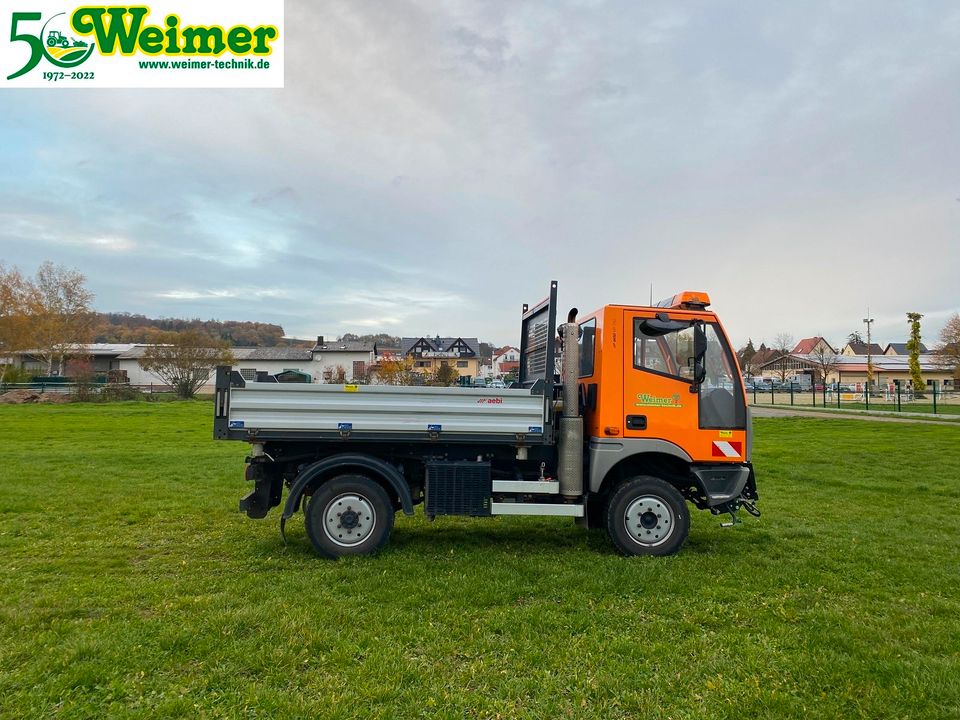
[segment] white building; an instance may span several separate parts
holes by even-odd
[[[313,348],[291,347],[264,347],[250,348],[236,347],[230,349],[237,363],[232,367],[249,380],[254,380],[259,372],[273,375],[291,370],[307,375],[312,383],[321,383],[336,380],[341,367],[347,382],[365,377],[367,370],[374,361],[375,347],[373,343],[325,341],[321,335]],[[77,347],[72,356],[90,358],[95,373],[105,373],[112,370],[124,371],[131,385],[165,385],[164,381],[154,373],[143,370],[139,363],[150,346],[145,344],[88,344]],[[16,354],[11,359],[15,365],[42,374],[47,368],[35,351]],[[214,383],[212,375],[207,385]]]
[[[492,374],[498,377],[514,372],[518,369],[520,356],[519,349],[512,346],[505,346],[494,351]]]

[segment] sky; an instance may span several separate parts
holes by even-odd
[[[607,303],[643,304],[685,289],[706,290],[735,344],[822,335],[839,344],[871,313],[875,341],[905,342],[908,311],[924,312],[923,338],[930,346],[947,317],[960,309],[960,140],[960,5],[954,2],[587,2],[287,1],[284,90],[0,90],[0,260],[30,273],[46,259],[83,271],[98,310],[280,323],[291,336],[363,334],[474,336],[499,344],[518,343],[520,305],[545,297],[550,280],[559,280],[561,312],[575,305],[583,314]]]

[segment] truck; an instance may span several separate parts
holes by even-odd
[[[725,332],[705,292],[682,292],[654,306],[608,304],[580,319],[576,308],[557,326],[557,281],[553,281],[546,299],[522,307],[518,380],[508,388],[436,387],[347,384],[286,384],[250,382],[227,366],[217,367],[214,403],[214,438],[249,443],[245,476],[253,486],[239,506],[250,518],[262,518],[283,502],[279,532],[302,508],[306,533],[317,554],[328,558],[375,553],[387,544],[397,511],[411,516],[419,504],[428,520],[447,515],[481,517],[525,515],[569,517],[582,527],[605,529],[616,549],[626,556],[675,554],[683,545],[690,529],[690,507],[729,517],[726,527],[740,522],[740,509],[759,517],[752,453],[752,426],[740,369]]]

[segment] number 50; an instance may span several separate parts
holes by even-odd
[[[32,12],[15,12],[12,14],[11,33],[10,41],[22,41],[26,42],[30,45],[32,53],[30,58],[26,64],[17,72],[7,77],[7,80],[12,80],[32,70],[39,62],[43,55],[43,47],[40,38],[25,33],[21,34],[17,34],[17,25],[19,21],[37,21],[41,19],[41,14]]]

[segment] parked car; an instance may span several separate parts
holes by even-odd
[[[472,379],[471,383],[471,387],[480,388],[487,388],[487,382],[485,378],[477,377]]]
[[[488,387],[493,388],[502,389],[506,387],[506,385],[503,380],[495,379],[489,382]]]

